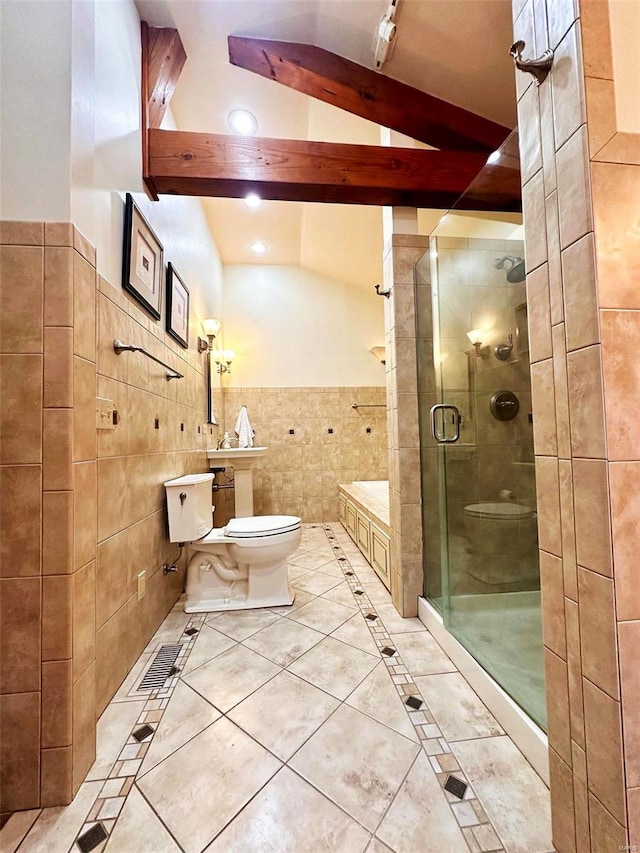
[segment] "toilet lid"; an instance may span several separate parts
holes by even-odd
[[[225,528],[225,536],[236,538],[247,538],[272,535],[293,531],[300,528],[301,521],[299,517],[283,515],[269,515],[231,519]]]
[[[532,516],[532,509],[526,506],[515,503],[501,502],[488,502],[469,505],[465,507],[465,512],[470,515],[492,519],[525,519]]]

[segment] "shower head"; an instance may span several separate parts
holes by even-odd
[[[494,260],[494,266],[498,269],[503,269],[508,261],[510,265],[507,270],[506,276],[509,283],[516,283],[524,281],[526,276],[525,269],[525,262],[523,258],[512,256],[507,256]]]

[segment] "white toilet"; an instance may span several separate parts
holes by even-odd
[[[536,513],[528,506],[511,502],[485,502],[469,505],[464,507],[464,525],[471,552],[470,574],[488,584],[517,583],[537,577],[537,528]]]
[[[185,613],[280,606],[292,604],[295,596],[288,580],[287,560],[299,545],[301,537],[301,519],[294,516],[260,516],[232,519],[224,528],[213,528],[212,483],[214,474],[193,474],[164,482],[166,490],[170,541],[188,544],[190,557],[187,572]]]

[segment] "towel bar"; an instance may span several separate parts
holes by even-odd
[[[150,353],[142,347],[131,345],[127,345],[115,338],[113,345],[115,353],[119,355],[125,351],[139,352],[141,353],[156,363],[167,369],[166,380],[185,378],[184,375],[180,373],[167,364]]]
[[[379,407],[386,408],[386,404],[360,404],[354,403],[351,407],[356,410],[360,408],[375,408]]]

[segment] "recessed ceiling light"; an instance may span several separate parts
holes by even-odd
[[[256,117],[250,112],[244,109],[238,109],[230,112],[228,116],[228,122],[229,126],[233,132],[240,135],[249,136],[253,135],[257,132],[258,124]]]
[[[499,150],[495,150],[497,151],[492,152],[487,159],[487,164],[494,164],[498,162],[500,160],[501,156],[501,152]]]
[[[251,208],[259,208],[263,206],[264,202],[257,193],[251,193],[244,197],[244,200],[247,206]]]
[[[251,244],[250,249],[256,254],[261,255],[267,252],[268,248],[266,244],[260,241],[256,241]]]

